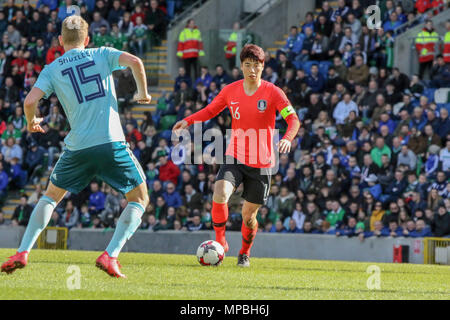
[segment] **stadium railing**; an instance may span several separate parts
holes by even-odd
[[[424,264],[437,264],[450,265],[450,238],[427,237],[423,239],[424,243]]]
[[[190,15],[193,10],[201,6],[209,0],[198,0],[185,7],[180,13],[175,15],[175,16],[170,22],[168,26],[168,30],[169,29],[176,25],[188,16]]]
[[[38,239],[38,249],[62,249],[67,250],[68,228],[62,227],[46,227],[41,234]]]

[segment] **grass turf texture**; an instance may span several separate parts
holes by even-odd
[[[95,267],[95,260],[101,252],[73,251],[32,250],[28,266],[10,275],[0,272],[0,299],[173,299],[340,299],[450,299],[450,270],[449,266],[322,261],[283,259],[251,258],[251,268],[245,269],[236,266],[237,257],[225,257],[223,265],[216,267],[203,267],[198,264],[195,255],[146,254],[134,253],[122,253],[119,258],[128,279],[112,278]],[[375,264],[381,268],[381,290],[368,290],[366,283],[370,275],[366,272],[367,266]],[[71,274],[67,272],[69,265],[78,265],[81,271],[81,290],[68,290],[66,283]],[[0,261],[2,262],[16,251],[9,249],[0,249]]]

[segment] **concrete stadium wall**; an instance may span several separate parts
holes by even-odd
[[[406,74],[411,75],[415,73],[418,73],[419,69],[418,56],[414,47],[413,49],[414,39],[421,30],[425,24],[421,24],[410,29],[399,36],[395,38],[394,53],[394,66],[398,67],[400,71]],[[445,34],[445,23],[450,17],[450,9],[446,9],[445,11],[432,18],[434,27],[437,33],[442,36]]]
[[[400,244],[409,246],[409,261],[412,263],[423,264],[423,239],[399,238],[369,238],[362,242],[357,239],[353,239],[324,235],[317,235],[258,233],[252,251],[252,256],[257,257],[284,258],[323,260],[363,261],[368,262],[393,262],[393,246]],[[198,245],[205,240],[214,239],[214,232],[207,231],[193,232],[182,232],[166,231],[152,232],[139,230],[125,246],[123,252],[169,253],[180,254],[195,254]],[[111,239],[113,231],[89,229],[70,229],[67,248],[74,250],[84,250],[103,251]],[[24,231],[24,227],[0,228],[0,248],[17,248]],[[228,232],[227,237],[230,247],[229,256],[237,256],[241,245],[241,232]]]
[[[16,248],[20,245],[20,241],[22,237],[25,230],[26,229],[22,227],[0,226],[0,248]]]
[[[263,48],[273,47],[273,42],[279,40],[283,40],[281,36],[288,33],[291,25],[298,25],[304,20],[305,14],[309,11],[314,11],[315,0],[282,0],[267,12],[256,18],[246,27],[247,31],[254,33],[261,38]]]

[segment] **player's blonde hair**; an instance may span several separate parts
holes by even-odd
[[[61,33],[64,44],[69,45],[78,45],[83,44],[85,40],[88,35],[88,23],[80,16],[76,15],[72,15],[64,19],[62,26],[62,31]]]

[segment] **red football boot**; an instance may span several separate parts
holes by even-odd
[[[8,258],[10,259],[1,265],[1,272],[5,272],[9,274],[13,273],[16,269],[20,269],[25,267],[27,265],[29,252],[25,251],[21,252],[16,252],[16,254]]]
[[[104,271],[108,274],[113,277],[120,278],[126,278],[126,275],[122,274],[120,270],[121,266],[117,259],[118,258],[110,257],[106,251],[98,257],[96,261],[96,267]]]

